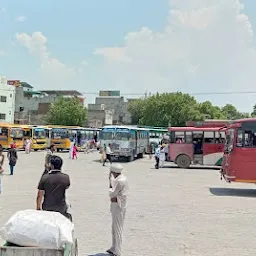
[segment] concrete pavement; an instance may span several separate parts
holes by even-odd
[[[129,206],[124,231],[124,256],[138,255],[143,256],[185,255],[210,256],[255,255],[256,247],[254,240],[256,236],[256,224],[255,220],[256,212],[256,194],[255,185],[237,184],[230,184],[220,181],[218,171],[214,170],[193,169],[185,170],[174,168],[154,169],[154,162],[147,157],[130,163],[123,163],[130,185]],[[79,245],[79,256],[90,255],[96,256],[105,255],[104,251],[110,247],[111,237],[111,218],[109,210],[108,189],[108,167],[103,167],[98,161],[101,155],[97,152],[88,154],[79,153],[79,160],[70,160],[67,153],[60,153],[64,160],[64,166],[63,171],[69,174],[72,182],[67,198],[72,205],[75,223],[75,229]],[[12,214],[21,209],[35,208],[35,201],[37,184],[42,173],[45,152],[33,152],[29,155],[19,151],[19,158],[14,176],[8,176],[8,164],[5,163],[5,173],[2,177],[3,191],[0,197],[0,227],[4,224]]]

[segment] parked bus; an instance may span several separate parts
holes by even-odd
[[[252,183],[256,183],[256,122],[256,118],[249,118],[245,119],[236,120],[231,124],[227,127],[226,134],[226,142],[224,150],[224,155],[222,164],[221,175],[227,182],[237,182]]]
[[[47,126],[50,131],[51,140],[51,144],[54,144],[58,152],[60,151],[69,150],[70,148],[71,139],[75,138],[76,136],[76,128],[78,128],[78,126],[64,126],[54,125],[51,125]]]
[[[149,144],[149,130],[143,128],[124,126],[106,126],[101,129],[100,135],[100,144],[102,148],[105,145],[111,144],[111,149],[113,152],[115,157],[125,157],[129,161],[133,161],[135,157],[143,158],[143,154],[147,152]]]
[[[188,168],[192,164],[206,165],[211,166],[221,166],[223,155],[225,139],[225,131],[220,131],[220,127],[208,128],[186,127],[170,127],[169,130],[170,134],[169,155],[170,160],[177,164],[180,168]]]
[[[0,143],[4,149],[8,149],[10,148],[12,143],[15,143],[17,149],[23,149],[23,132],[22,128],[17,125],[12,125],[5,123],[0,123]]]
[[[186,126],[189,127],[198,127],[202,128],[202,127],[206,128],[221,127],[229,125],[232,121],[230,120],[225,120],[211,119],[207,119],[203,121],[190,121],[186,122]]]
[[[34,151],[41,150],[45,150],[47,147],[47,131],[46,127],[40,126],[25,125],[21,125],[19,126],[23,129],[24,137],[24,148],[27,139],[31,139],[32,143],[31,145],[31,149],[36,150]]]
[[[51,143],[55,145],[57,150],[58,151],[69,150],[70,146],[71,140],[75,139],[77,143],[78,149],[81,150],[81,149],[88,140],[92,140],[96,134],[99,139],[99,133],[100,129],[94,128],[87,128],[76,126],[65,126],[49,125],[51,126],[47,126],[49,135],[51,138]]]

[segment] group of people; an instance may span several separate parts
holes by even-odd
[[[36,203],[36,209],[39,210],[54,211],[60,213],[72,221],[72,217],[68,210],[69,208],[66,198],[66,191],[70,186],[70,180],[68,175],[63,173],[62,170],[63,160],[58,156],[54,155],[55,150],[55,146],[51,145],[49,150],[45,158],[45,169],[39,182]],[[127,178],[123,174],[123,167],[119,164],[110,164],[109,181],[109,187],[110,209],[112,217],[112,246],[106,252],[113,256],[122,256],[122,237],[124,221],[126,213],[127,203],[128,185]]]
[[[159,144],[157,148],[156,148],[154,153],[155,155],[155,159],[156,163],[155,164],[155,168],[158,169],[163,167],[165,161],[167,160],[168,156],[168,144]]]

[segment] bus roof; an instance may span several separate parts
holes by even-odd
[[[118,128],[123,129],[121,128],[125,129],[138,130],[145,131],[149,131],[149,129],[136,127],[137,126],[125,126],[111,125],[107,125],[102,128],[103,129],[107,128],[114,129]]]
[[[234,123],[243,123],[252,122],[256,122],[256,118],[244,118],[242,119],[238,119],[231,122],[231,124]]]
[[[208,127],[169,127],[168,130],[171,131],[221,131],[219,130],[223,127],[210,127],[212,128]]]
[[[187,121],[186,124],[187,127],[222,127],[226,125],[228,125],[233,121],[231,120],[225,120],[211,119],[207,119],[203,121]]]

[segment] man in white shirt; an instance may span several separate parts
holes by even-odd
[[[112,163],[111,153],[112,155],[113,153],[111,150],[111,144],[107,144],[109,145],[105,147],[106,157],[103,162],[103,165],[104,167],[107,160],[110,162],[111,165]]]
[[[126,211],[127,205],[128,183],[127,179],[122,173],[123,169],[122,165],[118,164],[113,164],[115,165],[111,165],[109,178],[110,182],[109,189],[109,194],[111,203],[112,225],[112,247],[106,252],[113,256],[121,256],[122,252],[122,238],[123,228]]]

